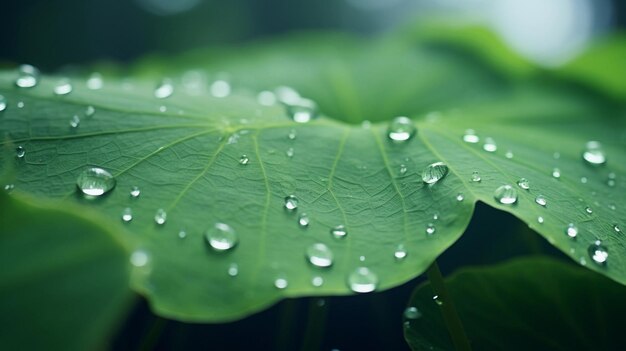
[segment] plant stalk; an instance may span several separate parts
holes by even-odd
[[[320,350],[322,346],[326,324],[326,320],[328,313],[328,301],[321,298],[311,298],[309,303],[308,318],[307,324],[301,347],[301,351],[307,351]]]
[[[434,293],[438,300],[442,302],[440,305],[440,309],[445,323],[455,348],[458,351],[471,351],[471,347],[463,326],[455,307],[453,301],[450,297],[445,285],[443,277],[436,261],[434,261],[427,271],[427,275]]]

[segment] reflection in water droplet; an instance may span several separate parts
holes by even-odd
[[[87,196],[95,197],[103,195],[114,188],[116,184],[115,178],[107,171],[101,168],[95,167],[91,167],[81,172],[77,178],[76,184],[80,191]]]
[[[73,87],[72,86],[68,79],[63,79],[57,83],[58,84],[54,86],[53,91],[55,95],[66,95],[72,92]]]
[[[141,192],[138,186],[133,186],[130,191],[130,196],[133,198],[138,198],[140,196]]]
[[[585,144],[585,149],[582,155],[583,159],[587,162],[587,164],[595,166],[605,164],[606,162],[606,156],[603,149],[601,144],[596,141],[590,141]]]
[[[239,164],[243,165],[247,165],[249,162],[249,158],[248,156],[244,154],[243,156],[242,154],[239,160]]]
[[[493,152],[497,151],[497,145],[494,139],[490,137],[488,137],[485,139],[485,143],[483,145],[483,149],[488,152]]]
[[[228,275],[232,277],[236,277],[238,275],[239,271],[239,269],[237,263],[231,263],[228,268]]]
[[[23,64],[18,67],[18,76],[15,82],[16,86],[23,88],[31,88],[37,85],[39,81],[40,72],[37,68],[31,65]]]
[[[122,212],[122,213],[121,217],[123,222],[129,222],[133,219],[132,210],[131,208],[125,208]]]
[[[348,233],[344,225],[338,225],[334,227],[333,227],[330,232],[333,237],[337,239],[342,239],[346,237]]]
[[[162,99],[170,97],[173,94],[174,90],[174,86],[170,78],[165,78],[158,84],[154,91],[154,96],[157,98]]]
[[[427,166],[422,172],[422,178],[423,182],[428,184],[432,184],[436,183],[447,175],[448,171],[448,167],[445,163],[441,162],[437,162]]]
[[[525,190],[531,189],[530,188],[530,182],[525,178],[521,178],[517,181],[517,185],[521,188]]]
[[[401,261],[405,259],[407,257],[408,253],[404,245],[403,244],[399,244],[396,248],[394,252],[394,258],[399,261]]]
[[[481,177],[478,171],[474,171],[472,172],[471,181],[474,182],[481,182]]]
[[[480,139],[476,134],[474,130],[470,129],[466,130],[464,135],[463,137],[463,141],[469,143],[477,143],[481,140]]]
[[[499,203],[509,205],[516,203],[518,198],[517,196],[517,192],[512,186],[508,185],[504,185],[497,188],[494,193],[494,197]]]
[[[307,248],[306,252],[306,256],[308,260],[313,266],[320,267],[330,267],[333,263],[333,253],[325,244],[321,243],[315,243]]]
[[[297,209],[299,200],[298,199],[295,195],[290,195],[284,198],[284,205],[285,209],[289,211],[293,211]]]
[[[545,207],[547,205],[547,201],[545,197],[543,195],[539,195],[535,198],[535,202],[540,205]]]
[[[401,142],[406,141],[412,138],[416,131],[416,128],[412,121],[407,117],[403,116],[399,116],[392,120],[388,127],[388,138],[393,141]]]
[[[378,283],[378,276],[367,267],[360,267],[350,273],[347,280],[349,288],[354,292],[359,293],[366,293],[374,291],[377,287]]]
[[[426,232],[428,235],[432,235],[435,234],[436,230],[434,224],[430,223],[426,225]]]
[[[601,241],[597,240],[593,244],[589,246],[588,251],[589,255],[595,263],[602,265],[606,264],[608,257],[608,249],[604,246],[602,245]]]
[[[552,172],[552,177],[557,178],[555,179],[559,179],[561,176],[561,172],[559,168],[554,168]]]
[[[302,228],[307,228],[310,222],[310,219],[306,213],[303,213],[299,215],[298,220],[298,225]]]
[[[224,223],[216,223],[214,226],[206,230],[204,235],[206,243],[214,250],[220,252],[229,250],[234,248],[238,243],[238,237],[234,229],[228,225]]]
[[[406,308],[403,313],[403,317],[406,319],[412,320],[420,318],[422,315],[420,311],[415,307],[411,307],[413,306]]]
[[[20,145],[21,146],[17,146],[15,150],[16,156],[18,158],[23,158],[25,155],[25,149],[24,147]]]
[[[573,223],[569,223],[565,230],[566,235],[571,238],[576,238],[578,234],[578,228]]]
[[[165,210],[163,209],[158,209],[155,214],[154,218],[155,222],[159,225],[164,225],[167,219],[167,214]]]

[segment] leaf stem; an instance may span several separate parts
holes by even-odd
[[[471,347],[463,326],[455,307],[453,301],[450,297],[445,285],[443,277],[436,261],[434,261],[428,269],[427,274],[429,280],[437,301],[440,301],[440,309],[445,323],[455,348],[458,351],[470,351]]]
[[[328,312],[328,300],[321,298],[312,298],[309,303],[308,318],[307,324],[301,347],[302,351],[320,350],[322,346]]]

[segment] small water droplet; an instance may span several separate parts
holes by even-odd
[[[54,86],[53,91],[55,95],[60,95],[58,96],[66,95],[72,92],[73,88],[69,80],[67,79],[62,79]]]
[[[531,189],[530,188],[530,183],[526,178],[522,178],[517,181],[517,185],[521,188],[525,190]]]
[[[289,140],[295,140],[297,136],[296,130],[295,129],[291,129],[288,134],[287,136]]]
[[[130,191],[130,196],[133,198],[138,198],[140,196],[141,192],[138,186],[133,186]]]
[[[324,279],[320,276],[316,276],[312,278],[311,282],[313,286],[318,287],[322,286],[324,283]]]
[[[242,154],[239,160],[239,164],[243,165],[247,165],[249,162],[250,161],[248,156],[244,154],[243,156]]]
[[[289,211],[295,211],[298,207],[298,202],[299,202],[298,198],[294,195],[290,195],[284,198],[284,208]]]
[[[88,117],[92,117],[95,113],[96,111],[94,107],[90,105],[86,107],[85,112],[85,116]]]
[[[25,103],[22,101],[18,101],[17,103],[17,107],[20,109],[24,107],[25,107]]]
[[[512,159],[514,156],[513,152],[509,150],[505,153],[505,157],[508,159]]]
[[[133,217],[131,208],[127,208],[123,209],[121,217],[123,222],[128,222],[132,221]]]
[[[292,158],[294,155],[294,149],[291,147],[289,147],[286,151],[286,153],[285,151],[287,157]]]
[[[299,215],[298,220],[298,225],[302,228],[307,228],[310,222],[310,219],[306,213],[303,213]]]
[[[432,220],[437,220],[439,219],[439,215],[438,213],[434,213],[432,218],[434,219]]]
[[[494,139],[490,137],[488,137],[485,139],[485,143],[483,145],[483,149],[488,152],[493,152],[497,151],[497,145]]]
[[[278,289],[282,290],[288,287],[288,280],[283,276],[278,276],[274,281],[274,286]]]
[[[407,170],[407,169],[406,165],[402,164],[401,163],[399,170],[400,175],[402,175],[406,174]]]
[[[458,202],[462,202],[464,199],[464,195],[462,193],[458,193],[456,196],[456,201]]]
[[[516,203],[518,198],[517,192],[512,186],[508,185],[504,185],[497,188],[494,193],[494,197],[499,203],[509,205]]]
[[[426,227],[426,230],[425,230],[428,235],[432,235],[435,234],[436,231],[436,227],[432,223],[428,223]]]
[[[399,116],[392,120],[388,127],[388,137],[390,140],[400,142],[407,141],[412,138],[416,131],[416,128],[412,121],[407,117],[403,116]]]
[[[374,291],[378,285],[378,276],[367,267],[357,267],[353,272],[349,274],[347,279],[349,288],[354,292],[359,293],[366,293]]]
[[[155,222],[159,225],[162,225],[166,223],[167,218],[167,214],[165,210],[163,209],[158,209],[155,214],[154,218]]]
[[[433,297],[433,301],[439,306],[442,306],[443,305],[443,301],[442,300],[438,295],[434,295]]]
[[[561,177],[561,172],[559,168],[554,168],[552,172],[552,177],[558,179]]]
[[[427,166],[422,172],[422,178],[423,182],[428,184],[432,184],[436,183],[447,175],[448,171],[448,167],[445,163],[441,162],[437,162]]]
[[[408,253],[408,252],[403,244],[401,244],[397,246],[394,252],[394,258],[399,261],[401,261],[405,259],[407,257]]]
[[[481,182],[481,177],[478,171],[474,171],[472,172],[471,181],[474,182]]]
[[[159,108],[159,111],[163,113],[167,112],[167,107],[163,105],[162,104]]]
[[[6,98],[2,95],[0,95],[0,112],[1,112],[5,110],[7,106],[7,102]]]
[[[217,98],[223,98],[229,96],[231,92],[231,87],[229,83],[227,81],[223,80],[217,80],[212,83],[210,87],[210,91],[211,95]]]
[[[80,117],[77,115],[72,115],[74,116],[70,119],[69,124],[71,128],[77,128],[80,124]]]
[[[93,72],[87,80],[86,84],[88,89],[93,90],[98,90],[102,88],[103,86],[103,79],[101,74],[97,72]]]
[[[415,307],[411,306],[412,307],[408,307],[404,310],[403,315],[404,318],[410,320],[414,320],[420,318],[422,315],[420,311]]]
[[[257,94],[257,102],[262,105],[266,106],[270,106],[275,105],[277,101],[277,97],[276,96],[273,92],[269,91],[262,91]]]
[[[76,184],[80,191],[87,196],[97,197],[102,195],[113,189],[116,184],[115,178],[107,171],[98,167],[90,167],[81,172],[77,178]]]
[[[364,262],[366,258],[364,258],[366,257],[362,255],[360,256],[359,257],[359,261]]]
[[[348,233],[344,225],[337,225],[330,230],[330,232],[333,237],[337,239],[342,239],[346,237]]]
[[[187,232],[185,230],[181,229],[178,233],[178,238],[181,239],[185,239],[187,236]]]
[[[361,122],[361,128],[364,129],[370,129],[371,127],[371,122],[369,120],[365,120]]]
[[[34,87],[38,84],[39,80],[40,74],[39,70],[35,67],[27,64],[23,64],[18,67],[18,76],[15,82],[16,86],[23,88],[30,88]]]
[[[588,181],[587,177],[584,177],[584,176],[580,178],[580,180],[582,184],[586,184]]]
[[[571,238],[576,238],[578,234],[578,230],[577,226],[572,223],[568,224],[565,230],[566,235]]]
[[[593,213],[593,209],[591,207],[587,206],[586,208],[585,206],[585,211],[587,214],[591,214]]]
[[[22,158],[25,156],[25,149],[24,147],[20,145],[21,146],[17,146],[15,150],[16,154],[16,157],[21,159]]]
[[[297,103],[291,104],[285,104],[286,111],[290,119],[298,123],[307,123],[314,119],[318,117],[318,111],[316,103],[308,99],[300,98]]]
[[[333,254],[331,250],[325,244],[321,243],[315,243],[307,248],[306,252],[306,256],[308,260],[313,266],[320,267],[330,267],[333,263]]]
[[[619,225],[618,224],[614,224],[613,226],[613,230],[618,233],[621,233],[622,231]]]
[[[553,153],[553,157],[556,161],[556,159],[560,159],[561,156],[559,152],[555,152]]]
[[[215,225],[205,231],[204,235],[206,243],[214,250],[220,252],[226,251],[234,248],[238,243],[238,236],[234,229],[230,226],[224,223],[216,223]]]
[[[596,141],[590,141],[585,144],[585,149],[582,155],[583,159],[590,165],[595,166],[601,165],[606,163],[606,156],[603,149],[601,144]]]
[[[608,179],[607,181],[607,185],[610,187],[614,187],[616,185],[616,181],[613,179]]]
[[[543,195],[539,195],[535,198],[535,202],[540,205],[545,207],[547,205],[547,201],[545,197]]]
[[[157,98],[162,99],[170,97],[173,93],[174,91],[174,87],[173,83],[170,78],[165,78],[158,84],[154,91],[154,96]]]
[[[13,191],[14,187],[15,187],[14,184],[5,184],[3,188],[5,192],[9,193]]]
[[[239,271],[239,269],[237,263],[231,263],[228,268],[228,275],[231,277],[235,277],[238,275]]]
[[[544,222],[544,218],[542,216],[538,216],[540,217],[537,217],[537,221],[539,224],[543,224]]]
[[[480,139],[476,134],[474,130],[470,129],[466,130],[464,135],[463,137],[463,141],[469,143],[477,143],[481,140]]]
[[[140,249],[133,251],[130,256],[130,263],[135,267],[140,268],[148,266],[149,262],[150,262],[150,258],[149,254],[145,251],[141,249]]]
[[[598,264],[602,265],[606,264],[608,257],[608,249],[604,246],[602,245],[601,241],[598,240],[589,246],[588,251],[589,255],[592,259],[592,260]]]

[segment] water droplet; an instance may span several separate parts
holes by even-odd
[[[348,233],[344,225],[338,225],[334,227],[333,227],[330,232],[333,237],[337,239],[342,239],[346,237]]]
[[[472,172],[471,181],[474,182],[481,182],[481,177],[478,171],[474,171]]]
[[[228,275],[232,277],[236,277],[238,275],[239,271],[239,269],[237,263],[231,263],[228,268]]]
[[[5,192],[10,193],[12,190],[13,192],[14,186],[15,188],[14,184],[5,184],[3,188]]]
[[[159,108],[159,111],[163,113],[167,112],[167,107],[163,105],[162,104]]]
[[[294,156],[294,149],[291,147],[289,147],[286,151],[286,156],[290,158]]]
[[[530,189],[530,185],[529,181],[525,178],[522,178],[517,181],[517,185],[521,188],[525,190],[526,190]]]
[[[407,169],[406,165],[402,164],[401,163],[399,170],[400,175],[402,175],[406,174],[407,170]]]
[[[18,76],[15,82],[16,86],[23,88],[30,88],[34,87],[38,84],[39,80],[40,74],[39,70],[35,67],[27,64],[23,64],[18,67]]]
[[[388,130],[388,138],[394,141],[400,141],[398,142],[406,141],[413,137],[416,131],[416,128],[412,121],[407,117],[403,116],[400,116],[393,119],[389,125]]]
[[[508,159],[512,159],[514,156],[513,152],[509,150],[505,153],[505,157]]]
[[[276,288],[281,290],[287,288],[288,286],[288,280],[283,276],[278,276],[274,281],[274,285]]]
[[[561,172],[559,168],[554,168],[552,172],[552,177],[557,178],[555,179],[559,179],[561,176]]]
[[[288,134],[287,136],[289,140],[295,140],[297,136],[296,130],[295,129],[291,129]]]
[[[316,276],[312,278],[311,282],[313,286],[318,287],[322,286],[324,282],[324,279],[320,276]]]
[[[103,195],[114,188],[116,184],[115,178],[107,171],[98,167],[92,167],[86,169],[79,174],[76,183],[81,192],[86,195],[95,197]]]
[[[616,185],[616,181],[613,179],[608,179],[607,181],[607,185],[610,187],[614,187]]]
[[[517,192],[512,186],[508,185],[504,185],[497,188],[494,193],[494,197],[499,203],[509,205],[516,203],[518,198],[517,196]]]
[[[138,186],[133,186],[130,191],[130,196],[133,198],[138,198],[140,196],[141,192]]]
[[[60,95],[58,96],[66,95],[72,92],[73,88],[69,80],[65,79],[63,79],[60,81],[54,86],[53,91],[55,95]]]
[[[325,244],[321,243],[315,243],[307,248],[306,252],[306,256],[308,260],[313,266],[320,267],[330,267],[333,262],[333,254],[331,250]]]
[[[538,216],[540,217],[537,217],[537,221],[539,224],[543,224],[544,222],[544,218],[542,216]]]
[[[154,91],[154,96],[157,98],[162,99],[170,97],[173,94],[174,90],[174,86],[170,78],[165,78],[158,84]]]
[[[150,259],[149,255],[146,251],[139,249],[134,251],[133,251],[131,255],[130,256],[130,263],[135,267],[139,268],[148,266]]]
[[[103,80],[102,75],[97,72],[93,72],[87,80],[86,84],[88,89],[93,90],[98,90],[102,88],[103,86]]]
[[[0,112],[1,112],[5,110],[7,106],[7,102],[6,98],[2,95],[0,95]]]
[[[296,104],[287,104],[285,105],[288,116],[294,121],[298,123],[307,123],[314,119],[318,117],[317,105],[311,100],[301,98]]]
[[[553,158],[556,159],[560,159],[561,156],[559,152],[554,152],[553,154]]]
[[[132,221],[133,217],[131,208],[125,208],[122,212],[122,213],[121,217],[124,222],[128,222]]]
[[[434,224],[430,223],[426,225],[426,232],[428,235],[432,235],[435,234],[436,230]]]
[[[463,137],[463,141],[469,143],[477,143],[481,140],[480,139],[476,134],[474,130],[470,129],[466,130],[464,135]]]
[[[210,247],[216,251],[220,252],[229,250],[234,248],[238,243],[238,237],[234,229],[228,225],[224,223],[216,223],[214,226],[206,230],[204,235],[207,243]]]
[[[604,246],[602,245],[601,241],[598,240],[589,246],[588,251],[589,255],[592,259],[596,263],[601,265],[606,264],[608,257],[608,249]]]
[[[483,149],[488,152],[493,152],[497,151],[497,145],[494,139],[490,137],[488,137],[485,139],[485,143],[483,145]]]
[[[439,219],[439,215],[436,211],[433,215],[433,220],[437,220]]]
[[[364,129],[370,129],[371,127],[371,122],[369,120],[365,120],[361,122],[361,128]]]
[[[377,287],[378,283],[378,276],[367,267],[360,267],[350,273],[347,280],[349,288],[354,292],[359,293],[366,293],[374,291]]]
[[[16,154],[16,157],[21,159],[22,158],[25,156],[25,148],[22,146],[17,146],[15,150]]]
[[[17,107],[20,109],[24,107],[25,105],[26,104],[22,101],[18,101],[17,103]]]
[[[95,113],[96,111],[94,107],[90,105],[86,107],[85,112],[85,116],[88,117],[92,117]]]
[[[408,253],[408,252],[403,244],[401,244],[397,246],[394,252],[394,258],[399,261],[403,260],[407,257]]]
[[[569,223],[571,224],[568,224],[565,230],[566,235],[571,238],[576,238],[578,234],[578,228],[573,223]]]
[[[462,202],[464,199],[464,195],[462,193],[458,193],[456,197],[456,201],[458,202]]]
[[[80,117],[77,115],[75,115],[70,119],[69,124],[71,128],[77,128],[80,124]]]
[[[210,87],[210,91],[211,95],[217,98],[223,98],[229,96],[231,92],[231,87],[229,83],[227,81],[223,80],[217,80],[212,83]]]
[[[447,175],[448,171],[448,167],[445,163],[441,162],[437,162],[427,166],[422,172],[422,178],[423,182],[428,184],[432,184],[436,183]]]
[[[621,233],[622,231],[618,224],[614,224],[613,226],[613,230],[618,233]]]
[[[241,156],[239,160],[239,164],[243,165],[247,165],[249,162],[249,157],[245,154]]]
[[[415,307],[411,307],[408,307],[404,310],[403,315],[404,318],[410,320],[414,320],[420,318],[422,315],[420,311]]]
[[[284,205],[285,209],[289,211],[293,211],[297,209],[299,200],[298,199],[295,195],[290,195],[284,198]]]
[[[298,225],[302,228],[307,228],[310,222],[310,219],[306,213],[303,213],[299,215],[298,220]]]
[[[584,177],[584,176],[580,178],[580,180],[582,184],[586,184],[588,181],[587,177]]]
[[[543,195],[539,195],[535,198],[535,202],[540,205],[545,207],[547,205],[547,201],[545,197]]]
[[[593,209],[592,208],[587,206],[585,209],[585,211],[587,214],[591,214],[593,213]]]
[[[589,164],[593,166],[601,165],[606,163],[606,156],[603,149],[601,144],[596,141],[590,141],[585,144],[585,149],[582,155],[583,159]]]
[[[155,222],[159,225],[164,225],[167,219],[167,214],[165,210],[163,209],[158,209],[155,214],[154,218]]]
[[[434,295],[433,297],[433,301],[439,306],[442,306],[443,305],[443,301],[442,300],[438,295]]]
[[[271,106],[277,103],[277,99],[276,95],[273,92],[269,91],[262,91],[257,94],[257,102],[262,105],[267,106]]]
[[[187,233],[186,231],[181,229],[178,233],[179,240],[180,239],[185,239],[187,237]]]

